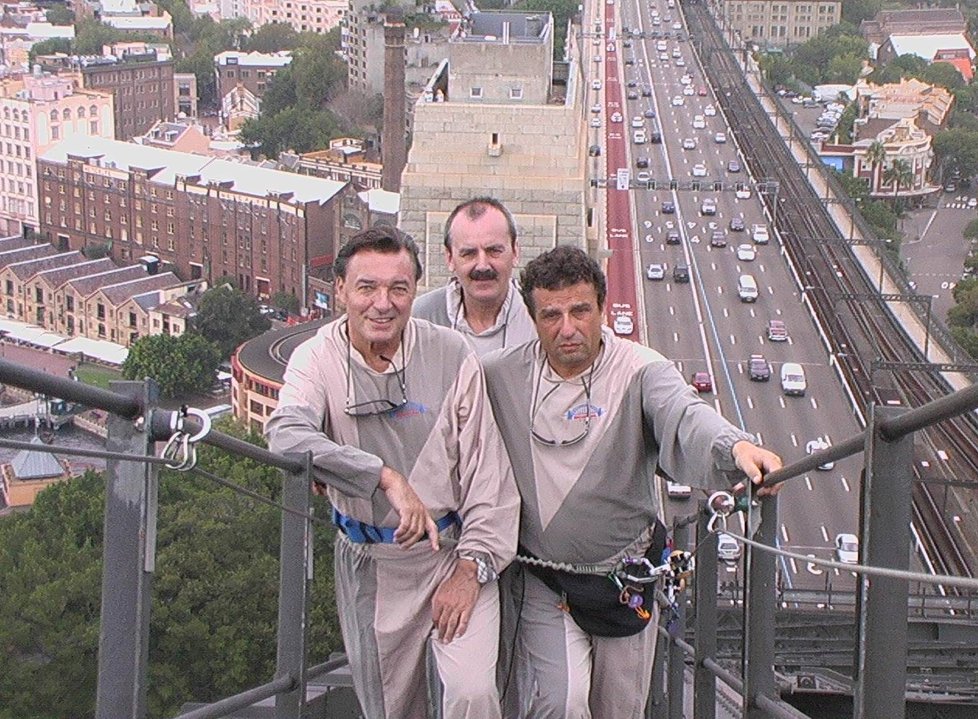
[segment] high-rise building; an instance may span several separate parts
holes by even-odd
[[[514,214],[519,230],[522,257],[529,259],[559,243],[585,247],[588,204],[586,169],[588,161],[584,101],[584,78],[577,62],[561,63],[557,73],[552,59],[554,30],[551,15],[543,13],[489,12],[472,14],[450,41],[448,59],[432,77],[414,109],[413,140],[401,182],[400,227],[413,236],[423,248],[428,287],[441,285],[449,275],[443,259],[442,238],[446,216],[459,202],[481,195],[492,195],[504,202]],[[577,57],[571,32],[567,57]]]
[[[39,225],[37,181],[34,175],[36,158],[64,138],[83,136],[114,137],[113,100],[111,93],[81,88],[82,83],[77,73],[57,76],[37,73],[15,77],[0,79],[0,115],[2,119],[3,141],[0,145],[0,234],[19,234],[26,228],[34,230]]]
[[[95,246],[110,247],[112,258],[127,264],[150,254],[185,280],[205,279],[212,285],[223,277],[231,277],[242,290],[268,300],[279,291],[294,295],[303,306],[309,306],[308,276],[319,268],[330,265],[338,247],[359,229],[345,217],[359,217],[361,202],[355,189],[347,183],[256,167],[211,157],[182,153],[127,143],[104,140],[62,143],[37,159],[42,203],[41,235],[61,249],[78,249]]]

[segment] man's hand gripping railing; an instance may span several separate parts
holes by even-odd
[[[160,457],[165,460],[168,468],[179,471],[190,471],[195,467],[197,462],[196,443],[205,437],[211,430],[212,425],[210,416],[205,411],[183,405],[178,412],[171,414],[170,428],[173,433],[164,446]],[[201,427],[194,435],[184,428],[185,419],[192,416],[200,422]]]

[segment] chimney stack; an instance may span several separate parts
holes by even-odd
[[[399,10],[396,9],[386,15],[384,27],[385,46],[384,67],[384,96],[383,131],[381,140],[382,178],[382,189],[393,192],[399,192],[402,172],[406,164],[407,149],[406,144],[406,101],[405,78],[405,53],[404,49],[405,29]]]

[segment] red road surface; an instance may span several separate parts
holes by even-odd
[[[639,327],[639,322],[633,256],[630,198],[629,190],[618,190],[614,180],[619,169],[629,169],[626,153],[630,118],[625,116],[622,88],[619,81],[617,39],[614,44],[609,44],[610,31],[615,22],[615,5],[605,3],[604,24],[605,28],[604,59],[605,77],[604,81],[606,130],[605,153],[607,185],[607,246],[612,252],[607,264],[608,296],[606,307],[609,325],[613,325],[614,316],[622,313],[632,315],[636,334]],[[623,116],[620,123],[611,123],[611,115],[617,111]]]

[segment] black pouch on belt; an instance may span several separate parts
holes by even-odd
[[[634,609],[621,601],[621,592],[608,575],[576,574],[529,564],[525,567],[553,591],[565,599],[566,609],[581,629],[592,635],[608,637],[626,637],[639,633],[649,625],[649,617],[644,618]],[[666,527],[657,519],[653,532],[652,541],[644,556],[655,566],[659,566],[666,543]],[[644,585],[644,607],[651,608],[654,598],[654,583]],[[519,554],[532,556],[521,548]]]

